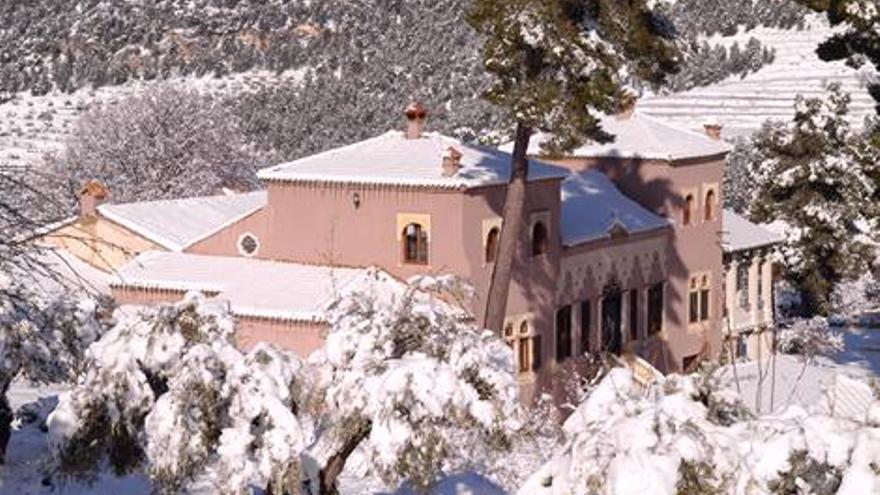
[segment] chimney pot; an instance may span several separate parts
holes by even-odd
[[[94,218],[97,214],[97,208],[107,200],[109,196],[109,190],[100,181],[94,180],[90,180],[82,187],[79,193],[80,205],[80,216],[83,218]]]
[[[407,119],[408,123],[406,134],[406,138],[411,140],[421,138],[423,133],[428,113],[427,108],[420,102],[412,102],[407,107],[404,113]]]
[[[442,163],[442,175],[445,177],[450,177],[457,174],[461,167],[461,159],[463,155],[460,151],[453,147],[449,147],[446,153],[444,153]]]
[[[638,96],[634,90],[630,89],[624,89],[621,97],[619,110],[616,116],[618,120],[627,120],[631,118],[635,112]]]
[[[707,136],[714,140],[721,140],[723,127],[720,123],[714,123],[704,123],[704,128]]]

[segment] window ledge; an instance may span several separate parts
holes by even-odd
[[[687,327],[687,333],[701,333],[706,331],[706,327],[710,322],[708,320],[694,323],[689,323]]]
[[[516,379],[518,384],[530,384],[535,382],[537,378],[537,374],[533,370],[528,372],[518,372]]]

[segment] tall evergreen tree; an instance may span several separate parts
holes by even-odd
[[[606,142],[614,139],[600,128],[597,112],[612,112],[619,107],[625,95],[621,88],[628,77],[658,84],[676,67],[677,58],[673,47],[667,41],[664,26],[642,0],[513,0],[502,2],[491,0],[475,0],[467,18],[471,26],[485,38],[483,52],[486,70],[495,78],[485,97],[505,112],[516,127],[512,168],[503,214],[504,223],[487,304],[484,326],[500,332],[504,320],[517,242],[522,230],[528,171],[527,152],[532,134],[539,130],[553,136],[544,144],[547,152],[557,154],[574,148],[590,140]]]
[[[840,26],[844,29],[837,30],[834,35],[819,46],[817,53],[823,60],[830,61],[846,60],[849,64],[858,67],[868,62],[880,71],[880,6],[876,0],[798,0],[798,2],[817,12],[824,12],[832,26]],[[880,83],[875,82],[868,87],[869,92],[878,103],[876,112],[880,113]]]
[[[868,270],[875,255],[873,246],[877,233],[878,208],[875,200],[877,193],[877,161],[871,158],[860,137],[854,136],[846,120],[849,98],[838,86],[832,86],[823,98],[807,99],[799,98],[796,104],[796,113],[791,123],[768,126],[753,139],[759,158],[750,165],[758,192],[750,210],[753,219],[763,222],[778,222],[785,227],[786,241],[782,248],[782,260],[788,278],[800,288],[804,297],[804,310],[809,313],[827,313],[831,311],[830,296],[836,283],[857,278]]]

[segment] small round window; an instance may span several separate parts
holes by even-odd
[[[254,256],[259,249],[259,243],[257,239],[254,235],[250,234],[243,234],[239,239],[238,245],[239,251],[242,255],[247,256]]]

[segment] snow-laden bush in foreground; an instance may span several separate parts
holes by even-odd
[[[250,487],[273,487],[278,494],[298,483],[300,453],[306,441],[295,415],[300,392],[298,380],[301,366],[296,357],[261,345],[245,354],[234,347],[234,323],[230,317],[196,295],[189,295],[183,302],[137,313],[120,311],[118,324],[88,350],[87,368],[72,391],[61,396],[59,404],[48,420],[50,437],[63,472],[90,476],[108,460],[118,473],[144,466],[158,486],[165,491],[200,490],[207,493],[243,493]]]
[[[56,295],[35,290],[19,284],[4,287],[0,279],[0,463],[2,463],[11,432],[12,411],[5,396],[13,380],[20,376],[36,383],[54,383],[68,381],[82,366],[86,349],[97,340],[104,328],[100,320],[101,306],[98,301],[75,293]]]
[[[311,362],[319,372],[319,383],[324,405],[320,420],[321,437],[309,453],[320,472],[311,476],[320,480],[320,492],[333,491],[336,478],[352,451],[359,447],[364,450],[374,472],[390,484],[407,478],[418,487],[425,487],[432,483],[450,460],[470,457],[475,450],[504,448],[510,441],[507,435],[518,412],[517,387],[512,375],[512,352],[497,336],[474,325],[456,302],[470,296],[470,290],[453,277],[418,277],[402,291],[398,285],[380,282],[357,288],[342,295],[329,312],[330,329],[324,349],[314,355]]]
[[[636,386],[629,370],[616,369],[609,374],[566,422],[567,441],[556,457],[532,476],[519,493],[523,495],[565,494],[644,495],[734,494],[743,495],[806,493],[828,495],[860,495],[880,492],[880,403],[872,403],[867,415],[859,421],[831,417],[792,406],[778,414],[752,418],[742,407],[735,395],[698,376],[672,376],[644,391]]]
[[[498,337],[471,324],[455,298],[470,295],[454,277],[419,278],[406,286],[381,273],[372,272],[366,284],[357,284],[339,295],[338,302],[330,308],[327,346],[312,357],[307,368],[292,355],[262,345],[244,354],[235,347],[233,319],[195,294],[180,303],[137,312],[119,312],[117,325],[89,349],[87,368],[72,391],[63,395],[48,421],[52,443],[63,473],[90,476],[108,462],[118,473],[138,468],[148,472],[160,491],[236,494],[269,488],[274,494],[337,493],[336,481],[353,451],[362,450],[368,469],[392,484],[406,479],[420,489],[432,484],[445,469],[478,454],[489,453],[509,445],[511,428],[522,426],[510,350]]]

